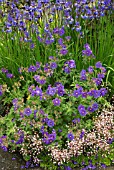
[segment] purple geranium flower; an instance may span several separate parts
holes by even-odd
[[[40,78],[40,76],[39,75],[35,75],[34,77],[35,81],[39,82]]]
[[[100,91],[98,90],[90,90],[88,93],[89,96],[94,96],[92,97],[96,98],[100,97]]]
[[[24,142],[24,133],[22,133],[19,138],[17,142],[16,143],[16,144],[20,144]]]
[[[102,66],[102,64],[99,60],[95,65],[96,68],[101,68]]]
[[[53,100],[52,100],[54,105],[57,106],[61,105],[60,104],[60,99],[56,98]]]
[[[46,116],[46,118],[44,118],[43,117],[42,122],[47,123],[48,123],[48,119],[49,120]]]
[[[44,137],[48,138],[49,137],[49,133],[46,131],[44,131],[43,134]]]
[[[85,109],[81,109],[83,110],[80,110],[80,114],[81,116],[85,116],[87,113]]]
[[[80,80],[84,81],[85,80],[87,79],[86,75],[82,75],[81,77],[80,75]]]
[[[35,96],[36,95],[36,91],[34,90],[31,91],[31,96]]]
[[[76,68],[76,65],[74,60],[69,60],[68,62],[68,66],[71,68]]]
[[[4,95],[3,94],[2,90],[0,90],[0,96]]]
[[[53,60],[55,58],[53,56],[49,56],[49,60]]]
[[[102,73],[106,73],[106,68],[104,67],[100,67]]]
[[[78,87],[77,88],[78,92],[81,94],[83,92],[83,88],[80,86]]]
[[[40,79],[39,82],[39,84],[44,85],[46,82],[46,80],[44,79]]]
[[[90,49],[90,47],[88,43],[86,43],[85,45],[84,43],[84,48],[89,49]]]
[[[75,124],[80,122],[80,118],[76,118],[71,121]]]
[[[56,81],[55,85],[57,88],[63,90],[64,88],[65,87],[61,84],[63,83],[57,82]]]
[[[94,102],[96,103],[93,103],[92,107],[94,111],[98,110],[98,103]]]
[[[82,72],[81,70],[80,75],[85,75],[86,74],[86,70],[82,69]]]
[[[64,166],[65,170],[71,170],[73,169],[69,166],[65,166],[65,168]]]
[[[59,28],[54,28],[53,31],[54,34],[58,34],[59,32]]]
[[[84,109],[86,108],[82,105],[79,105],[78,108],[79,111]]]
[[[84,136],[85,132],[83,131],[82,131],[79,138],[82,139]]]
[[[16,98],[12,100],[12,104],[15,106],[18,102],[18,98]]]
[[[106,164],[102,163],[101,162],[101,166],[102,168],[106,168],[107,167]]]
[[[54,125],[54,121],[50,119],[49,119],[47,123],[47,124],[49,127],[53,127]]]
[[[82,98],[87,98],[87,92],[82,92],[81,96],[82,94]]]
[[[63,40],[64,39],[60,38],[58,40],[59,45],[62,45],[63,44]]]
[[[65,55],[69,52],[68,51],[66,48],[64,48],[60,50],[60,54]]]
[[[51,96],[54,96],[56,93],[56,87],[52,87],[49,85],[47,90],[47,94]]]
[[[87,50],[82,50],[82,55],[91,56],[92,54],[92,50],[90,49],[85,49]]]
[[[85,116],[87,113],[84,106],[83,105],[79,105],[78,108],[78,110],[81,116]]]
[[[40,67],[40,63],[38,62],[36,62],[36,68],[39,69]]]
[[[107,142],[108,144],[112,144],[113,141],[114,143],[114,138],[109,138]]]
[[[90,66],[89,65],[88,70],[89,73],[93,73],[94,70],[92,66]]]
[[[13,78],[13,74],[9,73],[7,73],[6,76],[8,78]]]
[[[100,91],[98,90],[92,90],[94,91],[93,95],[95,99],[96,98],[100,97]]]
[[[51,133],[53,134],[49,134],[49,138],[53,141],[56,139],[56,133]]]
[[[28,68],[28,72],[36,72],[37,68],[36,66],[31,66]]]
[[[72,36],[67,36],[65,37],[67,41],[70,41],[71,37]]]
[[[99,74],[101,73],[97,74],[97,77],[102,79],[103,78],[106,76],[103,74]]]
[[[34,110],[34,119],[36,119],[37,115],[36,117],[36,113],[38,112],[38,110]]]
[[[64,32],[64,28],[63,28],[59,29],[58,35],[59,34],[60,36],[64,35],[65,31]]]
[[[17,158],[13,157],[12,160],[15,160]]]
[[[102,79],[100,78],[97,78],[93,79],[95,82],[97,86],[101,84],[102,83]]]
[[[4,68],[1,69],[2,73],[8,73],[8,70]]]
[[[64,72],[68,74],[70,73],[70,69],[67,65],[65,68],[64,66]]]
[[[1,148],[6,152],[8,150],[6,146],[2,146]]]
[[[58,89],[58,94],[59,96],[63,96],[65,93],[65,91],[60,89]]]
[[[42,92],[41,87],[40,89],[37,85],[35,91],[36,96],[42,96]]]
[[[73,140],[74,139],[74,135],[72,133],[68,133],[67,137],[69,140]]]
[[[53,61],[50,65],[51,70],[52,69],[56,69],[57,68],[57,64],[54,62]]]
[[[90,169],[96,169],[96,166],[94,164],[93,166],[91,162],[87,167]]]
[[[87,109],[89,112],[94,112],[94,108],[89,106]]]
[[[32,112],[33,111],[29,108],[25,108],[24,110],[24,114],[28,116],[30,116],[30,115]]]
[[[83,69],[80,73],[80,80],[86,80],[86,70]]]
[[[41,126],[40,131],[42,134],[44,131],[44,126]]]
[[[35,47],[34,43],[31,43],[30,46],[31,50],[32,49]]]
[[[89,45],[90,44],[85,44],[84,46],[85,50],[82,50],[82,55],[91,56],[92,55],[94,57],[91,49]]]
[[[107,93],[108,92],[106,88],[101,88],[100,90],[100,94],[101,96],[105,96]]]
[[[79,90],[75,90],[74,89],[73,96],[77,98],[80,94],[81,96],[81,92]]]
[[[49,143],[50,145],[50,143],[49,139],[45,138],[43,138],[43,142],[48,145]]]

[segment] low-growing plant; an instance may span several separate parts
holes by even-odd
[[[82,69],[81,72],[76,68],[76,61],[71,59],[67,60],[49,55],[49,62],[43,65],[42,63],[36,62],[36,65],[32,65],[27,68],[19,68],[20,75],[17,83],[15,77],[4,68],[2,71],[14,84],[12,89],[2,85],[0,87],[0,95],[4,97],[5,95],[4,103],[10,103],[10,112],[3,117],[0,117],[1,125],[1,147],[6,151],[8,149],[13,152],[18,151],[22,154],[24,160],[27,161],[25,167],[29,167],[31,163],[35,166],[39,165],[45,169],[53,170],[58,168],[63,169],[73,168],[77,166],[88,167],[92,167],[94,168],[102,163],[110,165],[112,161],[113,139],[113,116],[111,113],[108,119],[106,114],[104,111],[104,120],[100,111],[108,104],[105,98],[105,96],[109,90],[104,87],[103,80],[106,74],[106,69],[99,60],[94,66],[90,66],[86,69]],[[85,44],[85,48],[82,52],[84,61],[85,63],[85,58],[89,60],[95,58],[88,44]],[[28,77],[29,78],[25,81],[24,77]]]

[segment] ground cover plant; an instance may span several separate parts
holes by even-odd
[[[81,167],[84,169],[94,169],[98,166],[105,167],[114,164],[114,134],[113,113],[105,111],[105,107],[110,107],[109,101],[110,95],[114,94],[114,81],[113,77],[114,73],[113,22],[113,2],[109,0],[99,1],[75,1],[57,0],[56,2],[47,0],[23,2],[25,1],[0,1],[1,5],[0,15],[2,16],[0,22],[1,29],[0,46],[0,65],[1,69],[0,76],[0,91],[1,103],[7,110],[1,112],[0,120],[1,124],[1,136],[0,140],[1,148],[5,151],[9,151],[13,152],[18,151],[26,162],[25,168],[32,166],[39,166],[49,170],[64,169],[69,170],[76,167]]]

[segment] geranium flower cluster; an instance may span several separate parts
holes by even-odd
[[[71,69],[76,68],[76,65],[74,60],[68,60],[70,61],[66,61],[64,64],[63,68],[64,72],[69,74],[71,70]]]
[[[89,57],[92,56],[90,57],[95,57],[92,52],[91,48],[90,48],[89,44],[85,44],[84,46],[85,50],[82,50],[82,55],[84,55]]]
[[[113,134],[111,131],[112,125],[113,127],[112,115],[104,117],[102,114],[97,116],[97,112],[102,105],[106,103],[105,96],[108,91],[105,87],[102,87],[102,83],[104,78],[106,74],[106,69],[99,60],[94,66],[90,66],[86,69],[83,69],[79,72],[76,67],[76,61],[71,59],[61,61],[55,57],[51,56],[49,58],[49,62],[44,65],[38,62],[34,65],[29,66],[26,68],[19,68],[19,81],[20,85],[14,86],[12,90],[8,94],[8,99],[11,103],[11,108],[9,113],[5,116],[1,126],[3,134],[7,133],[6,134],[7,144],[7,148],[2,138],[1,141],[1,147],[5,150],[10,146],[14,151],[19,149],[25,160],[33,161],[36,165],[42,162],[43,156],[45,152],[49,157],[47,160],[51,158],[53,163],[57,164],[57,166],[63,164],[63,166],[67,162],[71,162],[72,158],[76,157],[78,161],[78,156],[82,155],[86,153],[86,156],[92,156],[97,153],[102,151],[103,153],[108,151],[110,154],[110,146],[113,141]],[[24,76],[30,76],[31,81],[24,81]],[[84,50],[91,50],[88,44],[83,47],[87,48]],[[88,51],[87,53],[83,51],[82,53],[88,57]],[[2,70],[3,74],[7,71]],[[0,86],[1,92],[3,86]],[[15,77],[13,77],[12,80],[13,82]],[[91,56],[93,55],[91,51]],[[10,133],[6,132],[10,131]]]

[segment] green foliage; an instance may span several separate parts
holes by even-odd
[[[64,10],[55,10],[53,15],[51,14],[50,9],[43,5],[41,17],[35,18],[39,15],[38,11],[34,11],[34,17],[29,19],[29,20],[22,17],[21,24],[24,22],[25,26],[21,31],[21,26],[6,26],[8,17],[14,19],[16,16],[14,11],[9,17],[9,12],[12,11],[12,6],[3,3],[1,7],[0,16],[0,39],[0,83],[3,85],[0,85],[0,108],[1,106],[0,115],[0,137],[2,148],[7,147],[11,149],[11,151],[18,151],[22,154],[23,158],[26,162],[31,162],[31,159],[36,164],[40,163],[40,167],[46,170],[57,170],[59,164],[61,169],[67,168],[67,166],[74,168],[80,166],[87,167],[92,161],[92,165],[100,165],[102,163],[108,166],[112,164],[113,160],[114,146],[114,142],[107,144],[110,137],[106,137],[102,131],[102,121],[99,117],[103,108],[111,106],[106,100],[114,93],[114,59],[113,36],[114,32],[113,25],[113,11],[102,17],[86,20],[81,17],[76,20],[75,6],[74,5],[75,1],[72,1],[73,5],[70,13],[72,17],[73,23],[64,25],[65,24],[64,15]],[[24,13],[23,7],[26,3],[22,1],[16,4],[16,8],[20,11],[19,16]],[[76,30],[73,24],[77,21],[79,21],[82,32]],[[83,45],[89,46],[87,48],[92,54],[84,55]],[[3,114],[2,108],[8,105],[10,111],[4,115]],[[96,122],[97,120],[101,121],[100,124],[101,131],[100,133],[96,127]],[[113,130],[108,127],[107,129],[109,136],[113,137]],[[98,61],[101,61],[101,66],[97,68],[94,64]],[[94,4],[89,4],[90,9],[94,5],[98,8],[97,0]],[[101,74],[101,82],[97,84],[99,73]],[[52,68],[52,63],[57,64],[57,68]],[[89,71],[89,66],[93,66],[93,72]],[[38,63],[40,68],[35,69]],[[93,107],[93,104],[97,104],[96,108]],[[74,151],[71,150],[74,146],[76,147]],[[65,54],[60,50],[66,50]],[[51,44],[49,40],[51,34]],[[108,89],[107,97],[105,95]],[[57,104],[57,98],[60,102]],[[84,92],[86,96],[82,96]],[[103,149],[107,146],[107,150]],[[32,4],[31,8],[35,6]],[[50,18],[53,20],[49,22]],[[48,123],[51,121],[52,125]],[[63,31],[62,35],[59,34]],[[95,54],[96,58],[92,55]],[[58,158],[55,157],[59,154]],[[101,142],[104,147],[101,146]],[[56,149],[59,151],[56,153]],[[52,0],[51,2],[56,2]],[[74,139],[72,139],[72,134]]]
[[[95,79],[97,75],[100,71],[100,69],[93,66],[94,70],[92,73],[86,72],[86,79],[81,81],[81,73],[75,67],[75,60],[68,60],[67,63],[60,60],[54,58],[49,61],[48,66],[50,66],[53,62],[57,64],[57,69],[49,69],[52,71],[52,75],[46,76],[44,71],[46,66],[41,64],[41,67],[35,73],[26,71],[28,69],[23,69],[21,76],[23,79],[16,77],[18,80],[17,84],[15,78],[12,78],[12,84],[14,84],[12,88],[6,88],[3,95],[7,97],[4,98],[4,103],[10,103],[11,105],[10,111],[3,119],[1,116],[1,136],[5,133],[7,136],[7,145],[13,149],[18,150],[23,148],[24,145],[27,153],[22,155],[26,162],[31,158],[29,154],[33,154],[34,158],[34,149],[32,152],[30,149],[32,141],[28,138],[27,134],[34,136],[35,132],[41,139],[49,139],[43,137],[40,131],[43,125],[45,130],[50,134],[53,134],[53,127],[56,134],[56,139],[49,144],[43,143],[44,148],[41,153],[37,154],[39,160],[44,160],[39,165],[45,169],[50,169],[51,166],[53,169],[57,169],[57,165],[49,161],[52,160],[50,153],[50,147],[54,147],[57,144],[61,150],[67,148],[66,142],[71,142],[67,137],[68,133],[72,132],[73,134],[77,133],[78,137],[79,138],[83,129],[87,133],[91,132],[94,127],[94,119],[97,119],[96,111],[98,108],[92,111],[92,112],[88,110],[88,106],[91,107],[94,102],[98,103],[99,109],[103,108],[102,103],[107,104],[107,102],[104,95],[99,96],[87,95],[84,99],[82,96],[82,92],[76,97],[74,91],[81,89],[85,92],[90,93],[92,89],[97,92],[101,90],[102,85],[98,86],[96,84],[93,80],[93,78]],[[87,166],[89,159],[86,155],[81,154],[76,160],[80,165],[83,160]],[[59,87],[54,84],[58,82],[61,84],[61,88],[66,92],[62,95],[57,92],[57,87]],[[83,116],[77,106],[82,105],[85,107],[86,114]],[[46,118],[55,122],[52,127],[47,124],[44,120]],[[20,133],[25,135],[24,139],[24,143],[15,144],[20,141]],[[62,166],[66,166],[74,167],[74,165],[70,162],[65,161]],[[60,100],[60,105],[56,106],[52,101],[57,98]],[[109,158],[105,158],[104,162],[107,166],[111,163]],[[44,77],[46,81],[45,85],[37,81]],[[70,71],[69,74],[64,72],[65,67],[69,67]],[[23,83],[24,77],[30,77],[31,79]],[[92,149],[88,146],[84,148],[87,152]],[[31,111],[30,115],[25,111],[28,107]],[[72,121],[76,119],[81,121],[73,124]],[[50,91],[54,88],[56,88],[56,92]],[[92,157],[94,165],[97,162]],[[43,91],[42,92],[36,93],[38,89]],[[45,114],[41,114],[40,112],[42,109]],[[36,119],[34,113],[37,109]],[[44,155],[45,152],[47,152],[49,156]],[[70,62],[74,64],[71,68]],[[11,143],[11,139],[15,141],[14,143]],[[58,132],[61,128],[62,133]],[[2,85],[1,87],[2,91],[3,89]]]

